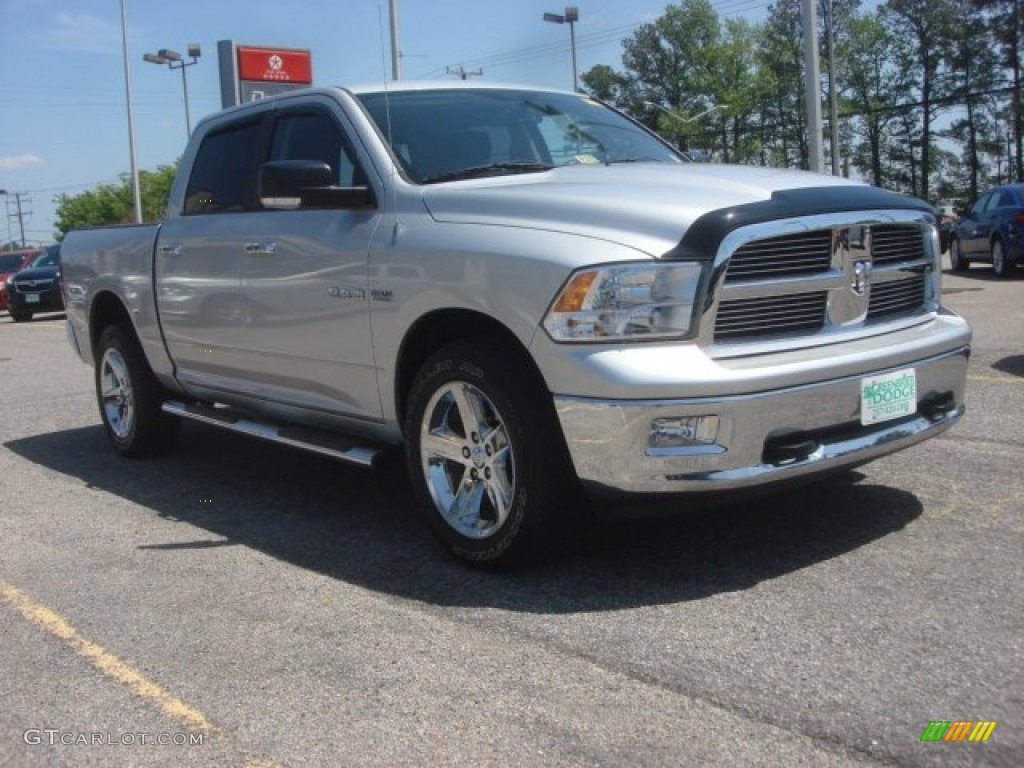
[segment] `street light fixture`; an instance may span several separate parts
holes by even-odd
[[[560,24],[568,24],[570,29],[571,52],[572,56],[573,82],[573,90],[578,91],[577,61],[576,54],[576,47],[574,25],[579,19],[579,14],[578,7],[566,7],[563,14],[543,13],[543,21]]]
[[[200,44],[190,43],[187,48],[187,55],[192,59],[187,62],[179,52],[168,49],[161,49],[155,54],[147,53],[142,56],[145,62],[161,65],[165,64],[172,70],[181,69],[186,122],[187,137],[191,137],[191,125],[186,72],[186,68],[197,64],[202,52]]]

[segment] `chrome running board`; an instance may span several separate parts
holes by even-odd
[[[370,469],[382,451],[377,448],[356,444],[334,433],[314,428],[275,422],[263,419],[257,420],[248,414],[233,410],[229,407],[189,404],[176,401],[165,401],[161,408],[166,413],[208,424],[235,432],[321,454]]]

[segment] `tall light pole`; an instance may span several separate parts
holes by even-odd
[[[399,38],[398,13],[397,0],[390,0],[389,6],[390,20],[390,33],[391,47],[392,69],[392,78],[395,82],[401,80],[401,56]]]
[[[560,24],[568,24],[570,29],[570,36],[572,61],[573,81],[573,88],[574,92],[579,90],[578,86],[577,63],[574,25],[579,19],[579,14],[578,7],[566,7],[563,14],[543,13],[543,21]]]
[[[804,43],[805,73],[805,93],[807,120],[807,139],[809,158],[809,170],[819,173],[824,173],[824,163],[822,133],[822,116],[820,86],[820,67],[818,54],[817,23],[815,0],[801,0]]]
[[[182,76],[183,94],[186,120],[187,138],[191,137],[191,124],[186,71],[188,67],[197,64],[202,51],[200,44],[190,43],[187,49],[187,54],[192,60],[186,61],[179,52],[168,49],[161,49],[155,54],[148,53],[143,56],[144,61],[160,65],[166,64],[171,70],[180,69]]]
[[[834,31],[834,5],[833,0],[823,0],[822,6],[826,25],[826,49],[827,53],[829,85],[830,141],[832,175],[840,176],[840,159],[836,77]]]
[[[121,0],[120,5],[121,12],[123,64],[125,80],[131,176],[133,197],[134,217],[136,223],[142,223],[143,218],[142,211],[141,196],[135,148],[135,133],[133,113],[133,106],[127,37],[127,20],[125,0]]]

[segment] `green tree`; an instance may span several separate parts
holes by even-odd
[[[56,204],[55,237],[59,242],[69,230],[76,228],[129,223],[135,219],[130,176],[122,173],[118,184],[100,184],[90,190],[74,195],[60,194],[53,199]],[[153,222],[163,219],[170,191],[178,168],[176,162],[171,165],[159,165],[156,171],[139,171],[140,194],[144,221]]]
[[[896,188],[893,166],[893,146],[900,118],[894,107],[896,103],[910,101],[911,82],[904,68],[899,66],[899,62],[910,58],[905,39],[897,36],[873,13],[852,18],[846,35],[842,40],[839,52],[844,64],[844,101],[853,118],[852,125],[855,144],[851,152],[852,164],[875,186]]]
[[[766,89],[763,95],[762,115],[767,128],[767,154],[770,165],[809,168],[809,151],[806,133],[806,113],[804,95],[803,23],[801,13],[801,0],[779,0],[770,7],[767,19],[763,27],[757,58],[759,72]]]
[[[974,0],[974,6],[985,11],[991,36],[1000,53],[1000,63],[1005,69],[1009,86],[1008,123],[1012,125],[1015,147],[1014,175],[1017,181],[1024,181],[1024,109],[1021,96],[1022,80],[1022,48],[1024,33],[1024,0]]]
[[[935,122],[953,89],[953,80],[948,66],[953,60],[953,36],[957,18],[958,0],[888,0],[882,9],[883,17],[894,34],[909,39],[912,44],[913,57],[910,61],[920,103],[917,110],[919,127],[919,167],[912,172],[912,195],[925,199],[929,197]]]

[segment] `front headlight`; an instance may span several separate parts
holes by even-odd
[[[571,276],[553,302],[543,321],[544,327],[554,341],[611,341],[625,339],[683,338],[696,332],[695,311],[705,266],[700,263],[644,263],[618,264],[578,270]]]

